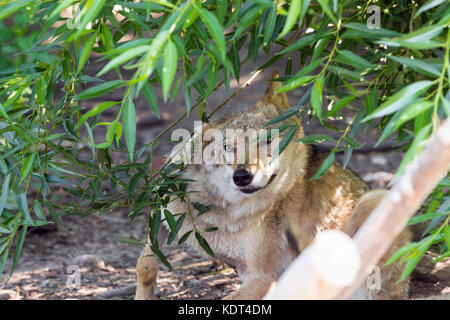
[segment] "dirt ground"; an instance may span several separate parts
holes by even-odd
[[[139,246],[119,242],[118,237],[144,239],[146,225],[143,218],[138,216],[132,224],[127,216],[129,211],[125,208],[108,214],[94,214],[85,218],[65,216],[61,218],[66,234],[59,233],[54,224],[38,228],[31,229],[26,239],[17,271],[8,279],[4,273],[0,287],[0,299],[133,299],[136,276],[134,267],[140,252]],[[237,289],[240,283],[234,271],[225,265],[186,248],[170,247],[165,250],[174,269],[170,271],[161,264],[158,280],[157,296],[161,299],[218,299]],[[380,146],[379,151],[374,151],[373,146],[376,141],[374,129],[370,129],[367,133],[357,134],[358,141],[365,143],[362,152],[355,152],[348,166],[375,189],[387,186],[402,158],[402,154],[390,151],[394,141],[388,140]],[[137,146],[148,143],[152,138],[185,111],[184,99],[181,94],[172,102],[165,104],[159,99],[162,119],[157,119],[144,99],[138,99],[136,103],[138,121]],[[267,70],[256,78],[254,83],[217,114],[216,118],[229,113],[242,112],[253,105],[263,96],[271,71]],[[421,298],[436,295],[450,295],[450,283],[435,281],[414,276],[411,285],[411,298]],[[208,101],[207,110],[211,110],[226,98],[226,91],[222,89],[212,95]],[[178,126],[192,130],[192,121],[198,119],[197,111],[193,111],[190,117],[180,122]],[[314,123],[305,123],[306,134],[324,133],[323,129]],[[161,145],[155,154],[161,156],[170,152],[171,145],[165,142],[166,136],[161,139]],[[302,88],[289,93],[291,103],[295,105],[304,93]],[[251,63],[242,68],[241,84],[247,80],[253,67]],[[101,69],[102,64],[90,62],[89,73],[93,75]],[[117,91],[107,96],[107,100],[121,99],[123,92]],[[96,106],[104,96],[97,100],[82,102],[88,107]],[[235,80],[231,82],[231,93],[240,86]],[[282,62],[273,66],[279,70],[285,70]],[[338,154],[337,160],[342,162],[344,155]],[[351,114],[343,121],[349,121]],[[334,124],[342,126],[342,121]],[[5,269],[9,270],[9,263]],[[324,149],[330,146],[325,144]],[[101,134],[95,136],[101,138]]]

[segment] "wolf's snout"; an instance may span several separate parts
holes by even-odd
[[[245,169],[240,169],[236,171],[235,171],[233,175],[233,180],[236,185],[240,187],[242,187],[246,186],[250,184],[253,178],[252,174],[247,170]]]

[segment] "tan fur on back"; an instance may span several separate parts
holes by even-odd
[[[369,191],[369,187],[349,170],[345,170],[337,163],[333,164],[327,173],[318,179],[310,180],[327,156],[319,153],[313,147],[297,142],[292,142],[279,157],[279,168],[274,169],[268,164],[270,159],[258,159],[257,164],[240,165],[257,177],[261,177],[261,183],[266,183],[262,189],[253,194],[244,194],[233,183],[232,175],[239,165],[188,165],[182,175],[183,178],[197,180],[189,184],[188,191],[198,191],[189,194],[188,198],[196,226],[200,231],[212,227],[219,227],[218,231],[203,234],[218,258],[236,268],[243,282],[240,288],[227,299],[261,299],[270,286],[296,256],[297,252],[290,246],[286,235],[288,231],[293,235],[296,242],[297,250],[301,251],[309,245],[319,231],[330,229],[344,229],[351,234],[358,228],[379,200],[380,196],[369,197],[367,204],[363,200],[358,206],[358,210],[353,212],[360,198]],[[224,132],[228,129],[262,129],[268,121],[289,107],[286,94],[274,95],[275,90],[281,85],[277,82],[271,82],[264,100],[246,112],[226,119],[211,126]],[[152,299],[156,280],[156,259],[148,254],[152,251],[147,246],[137,264],[138,280],[137,299]],[[368,296],[362,287],[363,293],[356,298],[407,298],[407,282],[394,285],[400,274],[398,264],[382,269],[381,275],[383,286],[382,290],[374,296]],[[396,250],[408,241],[410,235],[406,232],[401,235],[392,246],[380,265]],[[187,203],[177,200],[169,204],[168,208],[173,214],[187,212]],[[214,204],[210,211],[198,217],[192,203]],[[192,223],[187,217],[178,234],[192,230]],[[191,246],[202,250],[192,235],[186,243]],[[295,135],[295,140],[305,136],[300,125]],[[271,172],[271,181],[261,173]],[[208,142],[211,144],[224,142]]]

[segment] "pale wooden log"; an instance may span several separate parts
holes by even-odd
[[[266,295],[265,299],[283,300],[294,299],[327,299],[332,298],[328,294],[333,292],[340,288],[347,286],[354,282],[361,263],[358,249],[355,243],[346,233],[336,230],[330,230],[319,233],[313,242],[289,267],[269,293]]]
[[[310,257],[315,255],[314,251],[318,250],[316,246],[308,247],[302,255],[296,259],[265,298],[270,299],[286,299],[290,297],[294,299],[346,299],[355,291],[368,275],[371,266],[376,264],[405,226],[409,219],[439,182],[448,170],[450,165],[450,119],[447,119],[440,127],[437,132],[427,143],[422,151],[370,215],[355,235],[354,240],[360,254],[361,263],[358,269],[358,273],[351,285],[347,284],[347,287],[333,285],[325,280],[330,278],[319,274]],[[326,257],[322,257],[322,261],[326,262]]]
[[[356,281],[349,287],[336,294],[336,298],[343,299],[348,298],[366,278],[371,265],[376,265],[386,251],[405,226],[407,222],[447,172],[450,166],[450,117],[440,127],[432,138],[427,142],[425,147],[374,210],[356,233],[354,237],[361,255],[361,267]]]

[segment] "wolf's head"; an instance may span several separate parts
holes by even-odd
[[[264,99],[256,104],[254,108],[215,124],[207,124],[202,128],[203,158],[203,165],[197,165],[197,170],[204,171],[205,183],[210,186],[211,192],[215,194],[215,198],[224,204],[229,203],[239,203],[257,196],[272,198],[275,193],[280,193],[295,181],[304,166],[306,155],[305,146],[295,141],[290,143],[280,154],[279,149],[280,143],[288,132],[293,133],[288,129],[297,124],[292,118],[283,122],[285,130],[279,130],[280,123],[267,126],[267,123],[281,113],[290,108],[285,92],[276,94],[277,89],[281,87],[281,81],[270,81]],[[299,123],[292,139],[298,139],[304,136],[303,129]],[[273,79],[278,77],[278,72],[273,72]]]

